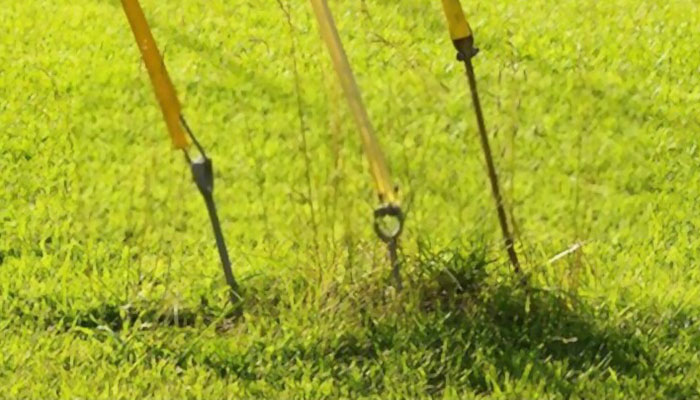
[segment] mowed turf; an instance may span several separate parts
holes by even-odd
[[[172,149],[146,73],[118,0],[7,1],[0,8],[0,359],[0,399],[267,398],[495,398],[700,398],[700,238],[700,66],[700,6],[693,0],[543,1],[463,2],[481,49],[475,63],[486,119],[529,284],[519,287],[502,250],[465,79],[446,32],[439,1],[330,1],[344,43],[408,212],[402,255],[405,289],[398,294],[392,287],[384,247],[373,235],[370,216],[376,200],[357,134],[306,1],[142,1],[184,106],[184,113],[213,158],[216,171],[215,196],[238,279],[244,291],[240,317],[229,303],[205,209],[180,153]]]

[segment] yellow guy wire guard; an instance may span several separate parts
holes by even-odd
[[[138,0],[122,0],[122,5],[131,27],[146,66],[159,103],[174,146],[179,149],[184,149],[189,145],[180,120],[181,107],[174,87],[169,76]]]
[[[384,156],[379,146],[372,126],[363,103],[359,89],[357,85],[339,36],[331,13],[325,0],[311,0],[312,5],[318,22],[320,33],[329,50],[333,65],[336,71],[356,122],[359,128],[364,150],[367,156],[377,192],[382,203],[398,206],[398,197],[395,191]]]
[[[453,41],[467,38],[472,36],[472,31],[466,19],[459,0],[442,0],[442,3],[444,11],[448,24],[450,36]]]

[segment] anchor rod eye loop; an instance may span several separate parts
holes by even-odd
[[[394,203],[388,203],[380,206],[374,210],[374,220],[373,227],[375,232],[380,239],[386,243],[396,240],[401,234],[403,230],[405,216],[400,206]]]

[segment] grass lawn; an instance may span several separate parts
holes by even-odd
[[[0,399],[262,398],[631,399],[700,398],[700,51],[700,4],[693,0],[464,2],[481,51],[474,61],[487,123],[528,284],[519,287],[503,251],[462,66],[456,62],[438,1],[330,1],[341,35],[409,216],[402,240],[404,291],[394,291],[384,248],[370,228],[375,195],[355,127],[307,1],[141,1],[184,105],[185,116],[215,161],[215,197],[244,300],[239,318],[230,304],[204,206],[180,153],[173,150],[120,3],[115,0],[6,0],[0,8],[0,344]]]

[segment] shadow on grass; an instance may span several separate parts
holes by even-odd
[[[624,386],[627,379],[634,390],[660,390],[665,397],[684,398],[696,394],[693,384],[668,378],[659,365],[665,363],[658,347],[649,344],[657,339],[635,326],[620,324],[610,318],[608,311],[601,306],[596,307],[570,293],[544,290],[521,284],[519,279],[493,279],[489,274],[490,266],[482,250],[466,252],[462,249],[433,253],[423,248],[414,263],[414,279],[396,301],[407,301],[403,309],[376,298],[383,295],[367,291],[368,296],[374,297],[356,305],[357,314],[348,318],[356,318],[362,328],[361,332],[330,332],[311,339],[299,337],[280,345],[270,361],[279,367],[263,371],[255,367],[269,343],[261,340],[242,352],[215,352],[199,360],[225,377],[231,375],[244,380],[264,380],[275,386],[290,376],[308,374],[325,376],[361,395],[383,393],[386,389],[385,371],[403,366],[402,375],[422,370],[426,394],[440,396],[448,384],[484,394],[492,393],[507,380],[546,383],[547,391],[567,397],[601,385],[605,381],[616,387]]]
[[[491,266],[482,250],[450,250],[433,253],[423,248],[418,258],[411,261],[413,278],[402,294],[392,300],[382,299],[382,289],[364,291],[362,296],[349,296],[341,291],[335,295],[352,304],[349,314],[343,316],[354,329],[338,329],[320,317],[316,323],[324,329],[283,327],[300,330],[297,335],[274,335],[248,340],[246,346],[232,347],[225,344],[235,338],[220,338],[222,345],[193,346],[187,353],[178,355],[177,362],[182,368],[199,364],[213,370],[222,378],[233,378],[245,385],[263,381],[276,390],[285,390],[290,381],[306,379],[332,379],[336,385],[358,395],[382,394],[395,389],[387,380],[387,371],[412,379],[421,375],[422,384],[410,383],[432,396],[440,396],[448,385],[484,394],[494,393],[506,380],[545,384],[548,393],[569,397],[607,382],[620,390],[629,380],[632,390],[657,390],[668,398],[690,398],[696,393],[692,383],[670,378],[660,363],[673,370],[678,368],[677,363],[664,358],[659,346],[649,345],[659,339],[653,331],[617,323],[602,306],[594,306],[572,294],[523,286],[518,279],[496,279],[490,275]],[[268,311],[265,302],[255,303],[251,312],[272,316],[287,313],[286,304],[282,301]],[[301,279],[295,290],[308,290]],[[278,290],[274,286],[265,288],[267,295]],[[359,291],[358,287],[347,287],[347,291]],[[384,287],[373,282],[369,287]]]
[[[409,290],[420,292],[419,318],[410,318],[414,325],[379,322],[367,318],[367,326],[373,334],[370,341],[381,345],[381,350],[421,351],[424,355],[414,367],[426,369],[428,393],[440,395],[448,382],[462,382],[476,392],[489,393],[506,376],[512,380],[533,379],[545,381],[549,391],[570,397],[576,390],[576,383],[582,379],[601,382],[614,374],[616,379],[628,377],[634,380],[650,380],[663,387],[664,395],[676,398],[692,396],[697,393],[691,383],[666,382],[664,374],[658,368],[659,350],[649,344],[651,336],[642,334],[637,326],[617,325],[603,306],[595,307],[573,294],[541,289],[525,284],[517,277],[496,280],[489,277],[486,252],[479,248],[465,253],[463,249],[451,249],[434,253],[423,247],[416,262],[420,277]]]
[[[568,397],[605,382],[614,386],[639,385],[631,389],[644,391],[652,388],[667,398],[689,398],[697,393],[692,380],[681,379],[687,367],[663,353],[674,345],[673,338],[689,334],[696,322],[692,316],[675,313],[670,316],[650,316],[636,311],[633,325],[620,323],[605,306],[592,304],[573,294],[520,285],[518,280],[496,275],[483,250],[477,246],[432,252],[423,247],[417,258],[406,262],[407,287],[399,296],[386,300],[386,286],[375,278],[340,286],[334,294],[343,314],[339,316],[315,315],[312,307],[290,307],[278,282],[262,277],[249,284],[249,296],[244,305],[246,312],[256,315],[251,331],[267,332],[256,337],[247,336],[248,329],[217,330],[203,339],[193,339],[186,348],[161,342],[143,343],[147,348],[125,349],[123,363],[138,359],[148,362],[164,360],[182,368],[205,367],[224,379],[234,379],[245,387],[258,388],[261,382],[276,390],[290,389],[285,385],[304,379],[332,380],[340,387],[359,395],[381,394],[394,388],[396,376],[423,380],[418,384],[410,383],[430,395],[439,396],[449,386],[486,394],[492,393],[507,382],[545,383],[547,392]],[[185,328],[193,334],[210,323],[219,324],[213,308],[203,304],[201,309],[183,310],[177,314],[106,306],[73,314],[57,316],[65,326],[76,325],[92,329],[106,325],[117,332],[126,324],[149,322],[162,329]],[[293,278],[294,293],[310,293],[314,282]],[[289,313],[309,313],[300,326],[285,326]],[[242,318],[234,323],[251,324]]]

